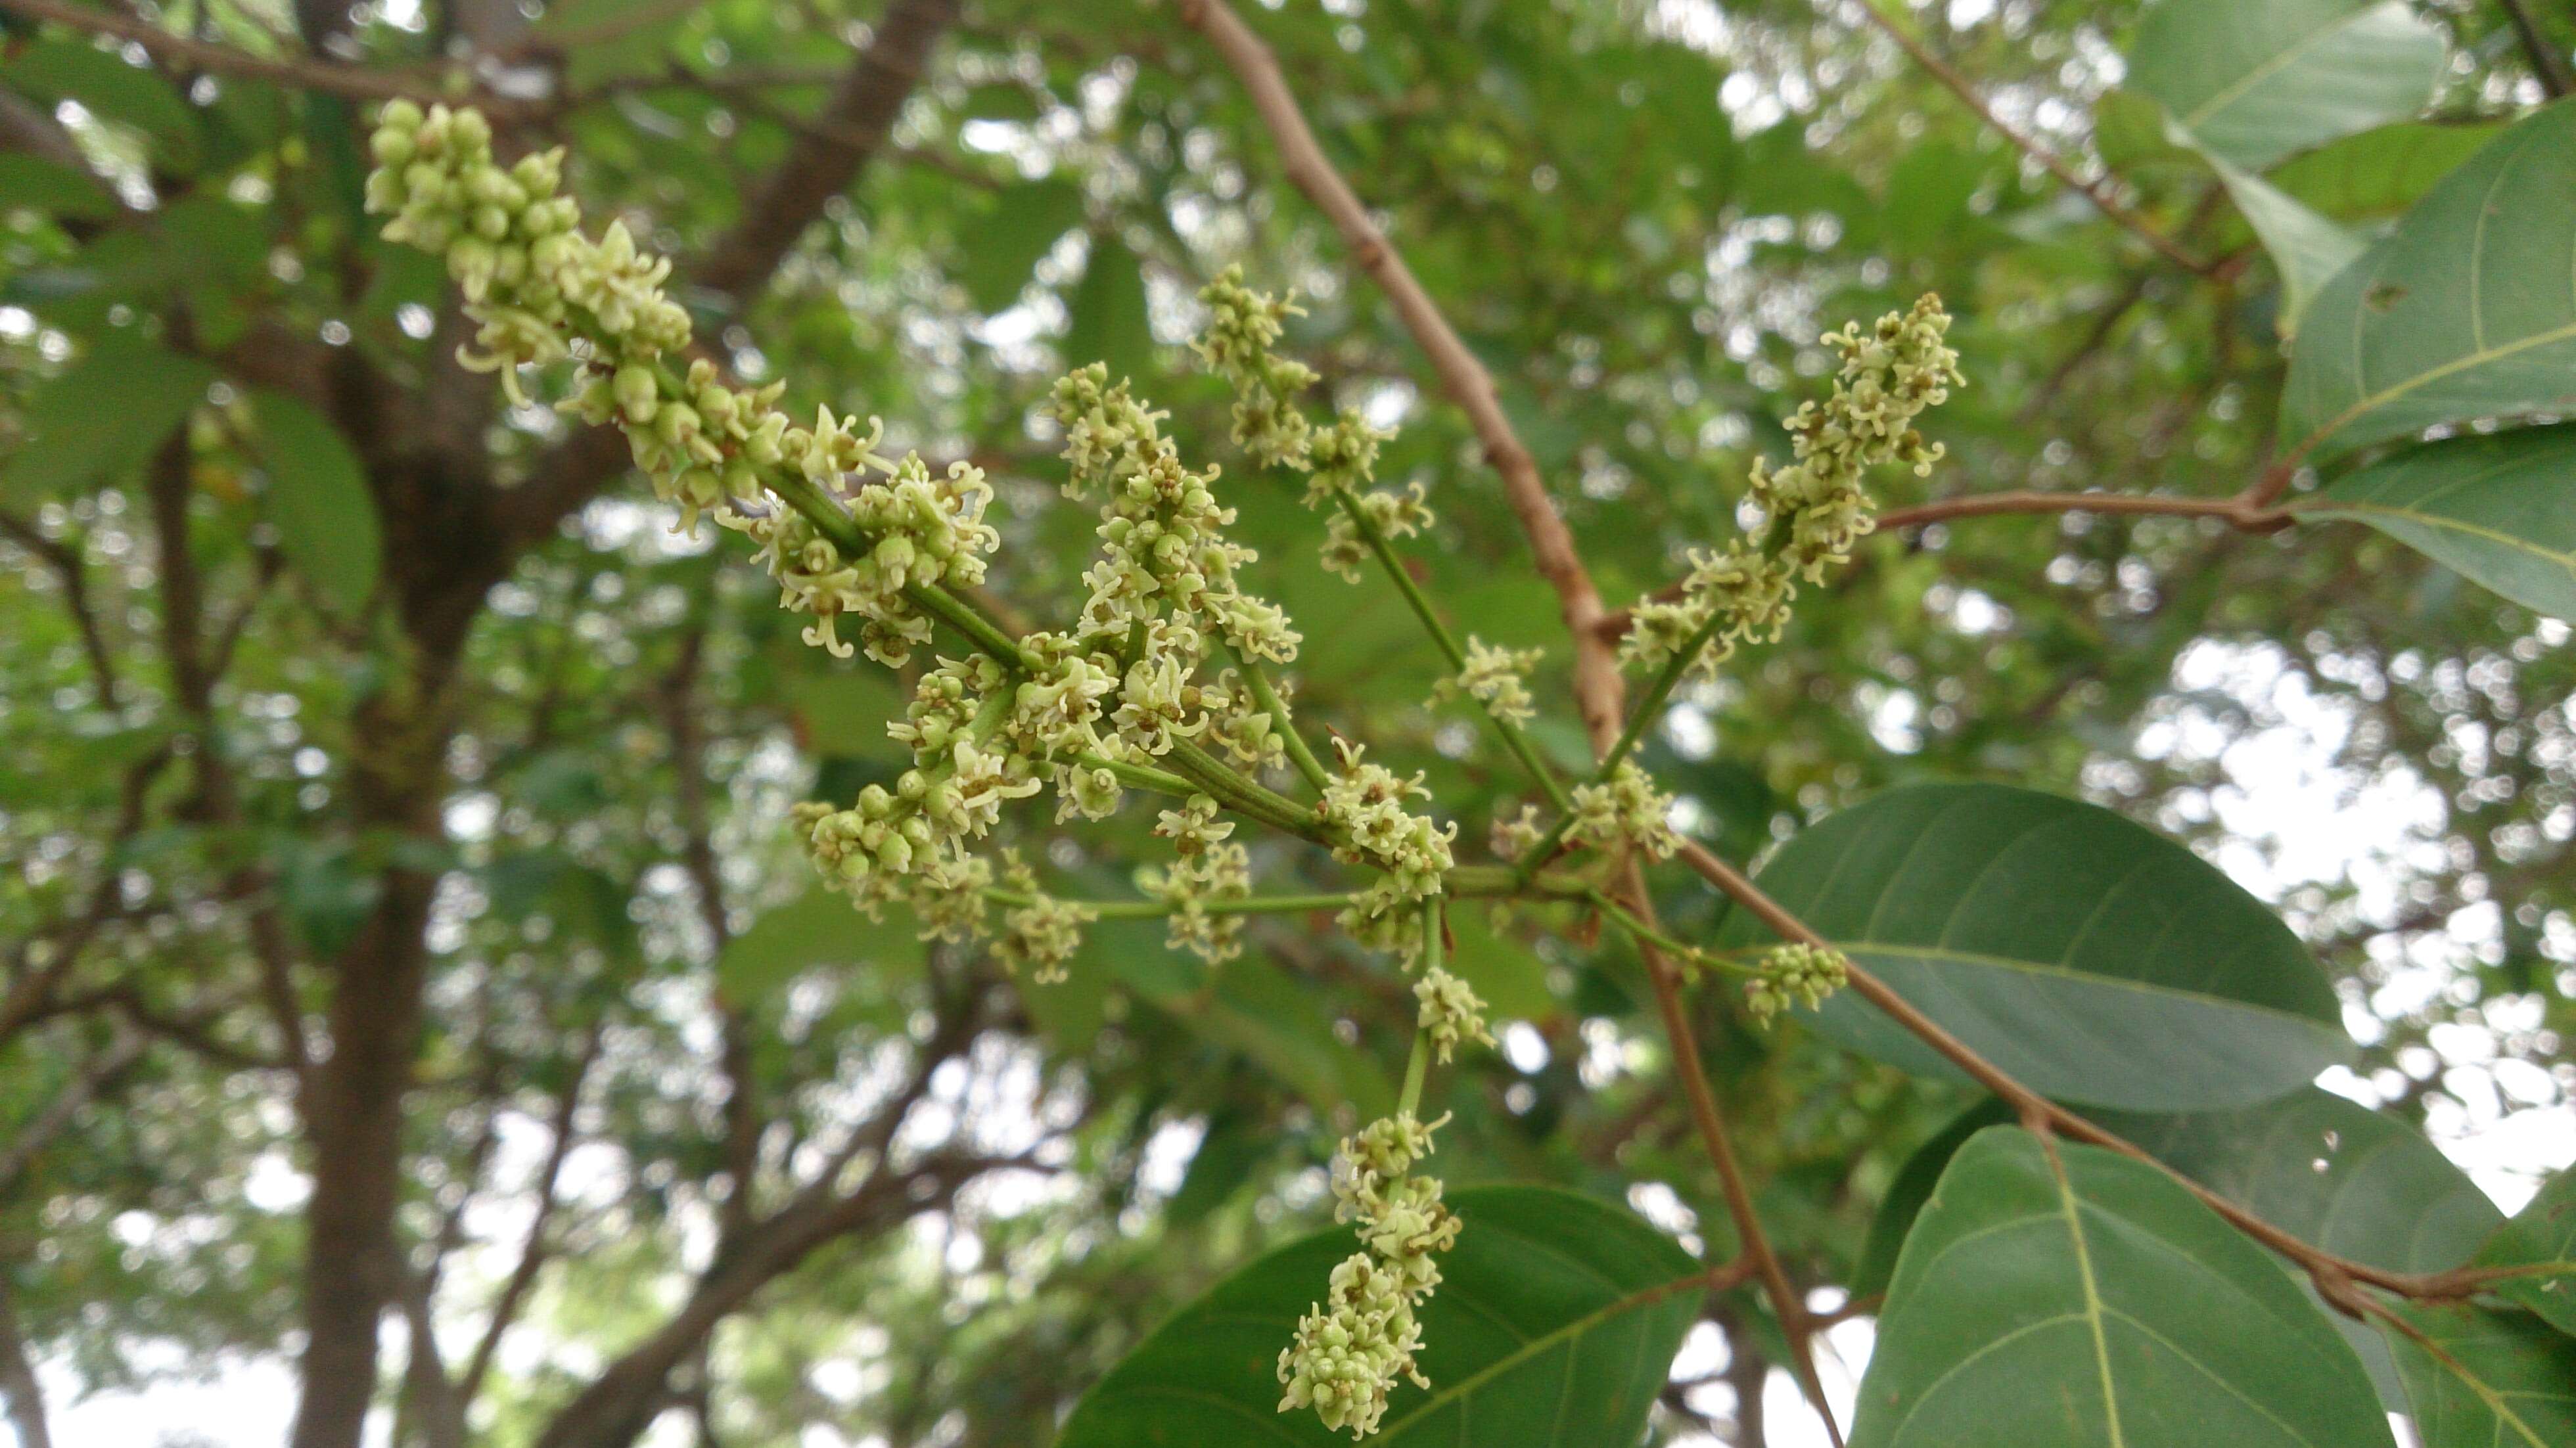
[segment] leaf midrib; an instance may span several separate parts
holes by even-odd
[[[1829,938],[1829,942],[1846,953],[1863,952],[1887,956],[1913,956],[1929,960],[2007,970],[2203,1004],[2213,1004],[2256,1012],[2333,1033],[2338,1028],[2324,1020],[2271,1005],[2149,982],[1953,948],[1880,941]]]
[[[1556,1329],[1526,1341],[1522,1345],[1466,1377],[1433,1390],[1418,1406],[1381,1428],[1389,1438],[1511,1368],[1533,1359],[1560,1343],[1569,1342],[1618,1317],[1650,1307],[1680,1291],[1708,1280],[1706,1269],[1636,1290]]]

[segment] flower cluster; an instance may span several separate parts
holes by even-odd
[[[1325,1303],[1311,1306],[1277,1363],[1277,1377],[1285,1389],[1278,1411],[1312,1408],[1329,1429],[1349,1428],[1356,1440],[1376,1431],[1398,1378],[1429,1386],[1414,1364],[1422,1336],[1414,1311],[1441,1281],[1434,1254],[1455,1245],[1460,1223],[1441,1201],[1441,1185],[1436,1178],[1409,1175],[1413,1166],[1433,1151],[1432,1134],[1442,1122],[1422,1123],[1408,1112],[1377,1121],[1342,1142],[1334,1160],[1332,1180],[1339,1220],[1356,1221],[1363,1248],[1333,1269]]]
[[[1324,567],[1356,583],[1369,554],[1363,528],[1387,538],[1407,537],[1428,529],[1435,520],[1418,482],[1400,491],[1370,488],[1380,447],[1391,436],[1346,407],[1329,424],[1315,425],[1292,400],[1315,381],[1313,369],[1273,351],[1288,317],[1301,314],[1293,299],[1254,292],[1243,284],[1239,267],[1230,267],[1198,294],[1210,317],[1195,349],[1208,367],[1237,390],[1233,438],[1259,464],[1306,474],[1305,504],[1311,508],[1334,503],[1321,553]]]
[[[1245,898],[1250,892],[1249,858],[1244,845],[1228,841],[1235,825],[1219,819],[1217,802],[1205,795],[1192,795],[1180,810],[1161,811],[1155,833],[1173,840],[1180,859],[1171,866],[1141,870],[1138,877],[1143,893],[1175,907],[1167,919],[1168,943],[1172,949],[1188,951],[1213,965],[1239,955],[1245,919],[1241,914],[1210,912],[1207,901]]]
[[[1780,945],[1765,953],[1758,967],[1760,973],[1745,984],[1747,1006],[1756,1019],[1765,1024],[1796,1001],[1813,1010],[1848,981],[1849,961],[1841,952],[1798,943]]]
[[[1484,1004],[1465,981],[1436,966],[1424,972],[1413,989],[1419,1005],[1418,1029],[1426,1033],[1440,1063],[1447,1064],[1458,1046],[1471,1040],[1489,1046],[1495,1043],[1484,1018]]]
[[[1318,812],[1335,834],[1334,856],[1346,863],[1374,865],[1383,873],[1361,897],[1338,916],[1339,925],[1364,945],[1396,954],[1409,963],[1420,954],[1423,923],[1419,903],[1440,893],[1442,878],[1454,866],[1455,823],[1441,825],[1407,808],[1407,799],[1429,797],[1419,771],[1409,780],[1365,759],[1365,747],[1336,737],[1339,773],[1327,783]]]
[[[1544,655],[1542,649],[1511,650],[1485,644],[1471,635],[1467,641],[1465,667],[1456,675],[1435,683],[1435,697],[1445,698],[1463,694],[1478,700],[1495,719],[1524,724],[1535,718],[1535,702],[1529,690],[1526,677]]]
[[[1571,793],[1575,809],[1567,837],[1572,843],[1608,849],[1625,842],[1633,845],[1655,860],[1667,859],[1680,848],[1681,840],[1668,821],[1674,798],[1657,787],[1651,775],[1631,761],[1622,761],[1606,781],[1577,785]]]
[[[1757,461],[1749,477],[1750,496],[1768,518],[1768,534],[1759,546],[1740,537],[1719,550],[1696,550],[1679,599],[1638,605],[1623,648],[1628,659],[1653,667],[1688,653],[1693,672],[1713,673],[1740,640],[1776,640],[1800,580],[1815,582],[1873,527],[1865,481],[1869,469],[1894,462],[1926,475],[1944,451],[1917,431],[1914,421],[1964,382],[1945,337],[1950,320],[1937,297],[1926,295],[1907,314],[1888,313],[1867,333],[1852,323],[1820,340],[1842,358],[1833,393],[1823,403],[1805,402],[1790,422],[1794,462],[1776,471]]]

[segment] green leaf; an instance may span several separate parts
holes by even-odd
[[[2034,1088],[2063,1100],[2147,1110],[2189,1110],[2249,1104],[2295,1090],[2348,1053],[2335,995],[2295,936],[2260,903],[2191,852],[2106,809],[2037,792],[1986,784],[1931,784],[1888,791],[1794,837],[1758,874],[1770,894],[1962,1040]],[[1952,1077],[1954,1068],[1894,1022],[1845,991],[1812,1018],[1818,1030],[1841,1044],[1915,1071]],[[1737,915],[1719,932],[1722,943],[1741,946],[1769,938],[1757,923]]]
[[[1446,915],[1454,943],[1447,967],[1472,987],[1495,1019],[1543,1020],[1554,1013],[1557,1004],[1547,982],[1548,967],[1527,943],[1507,929],[1498,927],[1493,910],[1473,901],[1463,901]]]
[[[2212,163],[2241,214],[2257,234],[2281,275],[2284,291],[2277,318],[2278,331],[2285,342],[2295,337],[2300,318],[2326,284],[2367,250],[2364,241],[2257,177],[2212,156]]]
[[[1449,1199],[1463,1223],[1458,1245],[1441,1258],[1443,1281],[1420,1313],[1425,1345],[1418,1359],[1432,1389],[1398,1388],[1372,1448],[1605,1448],[1637,1442],[1682,1337],[1697,1315],[1700,1265],[1641,1219],[1587,1197],[1544,1186],[1500,1186],[1463,1189]],[[1307,1237],[1256,1260],[1161,1325],[1081,1400],[1057,1439],[1057,1448],[1206,1448],[1233,1444],[1346,1445],[1310,1412],[1279,1413],[1275,1364],[1300,1315],[1321,1296],[1332,1266],[1357,1248],[1348,1227]]]
[[[1081,367],[1096,361],[1105,362],[1113,379],[1144,376],[1152,359],[1153,339],[1148,318],[1146,289],[1136,256],[1114,237],[1095,234],[1090,241],[1090,254],[1082,280],[1068,301],[1070,324],[1062,345],[1068,367]]]
[[[2095,1111],[2087,1114],[2175,1169],[2285,1231],[2349,1259],[2396,1272],[2437,1272],[2463,1265],[2503,1219],[2488,1197],[2428,1140],[2409,1126],[2312,1086],[2276,1101],[2236,1111],[2157,1116]],[[2352,1343],[2386,1402],[2402,1412],[2405,1394],[2385,1346],[2370,1328],[2337,1314],[2330,1318]]]
[[[2346,223],[2377,222],[2390,219],[2409,209],[2436,183],[2502,132],[2502,123],[2402,122],[2351,135],[2296,158],[2270,173],[2268,180],[2283,192],[2321,214]]]
[[[1081,187],[1066,180],[1051,179],[1024,183],[1004,189],[996,199],[995,209],[965,239],[964,255],[958,273],[978,311],[988,314],[1006,309],[1019,299],[1035,265],[1067,232],[1082,221],[1084,209]]]
[[[91,177],[71,167],[22,153],[0,153],[0,211],[27,209],[52,217],[97,220],[115,215],[120,209],[116,200]]]
[[[920,973],[924,953],[909,920],[890,910],[885,921],[871,921],[844,896],[817,883],[793,901],[766,912],[728,944],[717,964],[718,986],[728,1003],[738,1006],[752,1005],[778,992],[804,971],[821,965],[866,963],[872,970],[892,978],[907,979]]]
[[[1203,1036],[1236,1050],[1300,1092],[1320,1110],[1331,1111],[1348,1104],[1365,1119],[1391,1113],[1397,1100],[1394,1085],[1374,1060],[1338,1037],[1311,989],[1271,961],[1245,955],[1217,967],[1209,988],[1186,999],[1158,1001],[1182,1016]]]
[[[2211,152],[2244,169],[2259,171],[2296,152],[2381,123],[2411,116],[2430,99],[2446,56],[2440,33],[2397,0],[2163,0],[2146,11],[2129,54],[2128,85],[2156,99]]]
[[[2493,1284],[2493,1291],[2540,1315],[2560,1331],[2576,1336],[2576,1168],[2559,1172],[2543,1185],[2539,1193],[2476,1254],[2475,1261],[2481,1266],[2532,1266],[2555,1263],[2555,1270],[2541,1274],[2504,1279]]]
[[[2395,454],[2349,475],[2300,505],[2301,516],[2355,521],[2376,528],[2514,602],[2559,619],[2576,620],[2576,423],[2442,439]]]
[[[2381,1328],[2405,1380],[2422,1448],[2568,1448],[2576,1443],[2576,1339],[2560,1334],[2534,1314],[2465,1304],[2400,1306],[2394,1310],[2424,1341],[2392,1325]]]
[[[2576,402],[2576,106],[2558,104],[2525,118],[2440,181],[2386,237],[2326,287],[2309,310],[2285,386],[2281,430],[2284,441],[2310,458],[2322,459],[2431,426],[2492,416],[2565,409]]]
[[[1955,1156],[1902,1253],[1859,1400],[1851,1448],[2004,1444],[2075,1448],[2256,1448],[2356,1448],[2392,1441],[2354,1353],[2270,1258],[2156,1168],[2102,1149],[2047,1143],[2015,1126],[1983,1130]]]
[[[199,153],[199,125],[194,111],[168,81],[150,68],[129,64],[115,53],[82,41],[43,38],[23,47],[0,70],[0,77],[24,92],[49,101],[73,100],[102,120],[131,127],[149,139],[161,164],[174,172],[192,169]]]
[[[2008,1123],[2014,1118],[2010,1106],[1991,1097],[1964,1111],[1912,1153],[1902,1165],[1871,1222],[1860,1257],[1846,1285],[1855,1298],[1886,1292],[1906,1239],[1952,1159],[1963,1145],[1987,1127]]]
[[[118,477],[138,467],[199,404],[216,378],[214,368],[123,333],[100,338],[88,355],[36,388],[23,411],[25,441],[0,475],[0,497],[26,499],[71,493],[102,477]]]
[[[282,394],[264,391],[255,394],[261,449],[269,470],[268,519],[278,531],[281,550],[327,604],[343,614],[358,612],[374,590],[381,564],[380,526],[360,461],[336,427],[308,405]]]

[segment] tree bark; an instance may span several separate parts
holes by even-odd
[[[0,1275],[0,1399],[5,1399],[7,1420],[18,1439],[19,1448],[51,1448],[48,1419],[40,1385],[25,1351],[24,1341],[7,1280]]]

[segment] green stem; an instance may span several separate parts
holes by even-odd
[[[1750,977],[1760,975],[1758,968],[1730,959],[1726,953],[1709,951],[1686,944],[1648,924],[1627,910],[1605,892],[1594,887],[1588,896],[1596,908],[1634,938],[1698,966]]]
[[[1394,551],[1390,540],[1367,514],[1350,488],[1343,486],[1333,488],[1334,499],[1448,661],[1454,674],[1466,668],[1466,654]],[[1486,705],[1481,708],[1511,753],[1562,815],[1573,808],[1565,789],[1545,763],[1521,728]]]
[[[1269,712],[1283,740],[1288,756],[1299,773],[1320,794],[1329,788],[1330,776],[1296,728],[1289,708],[1260,664],[1229,643],[1225,647],[1244,675],[1262,709]]]
[[[1241,813],[1318,843],[1331,844],[1330,837],[1311,811],[1257,783],[1189,740],[1175,738],[1168,757],[1181,774],[1198,783],[1203,792]]]
[[[1397,1109],[1399,1115],[1418,1115],[1431,1053],[1429,1032],[1418,1029],[1414,1038],[1403,1081]]]
[[[1195,907],[1210,915],[1290,914],[1343,909],[1361,897],[1347,893],[1313,893],[1232,898],[1200,898]],[[1092,901],[1053,897],[1060,903],[1078,905],[1099,919],[1159,919],[1182,911],[1182,902],[1150,900]],[[988,901],[1009,908],[1023,908],[1035,904],[1038,897],[1026,893],[990,887],[983,892]]]

